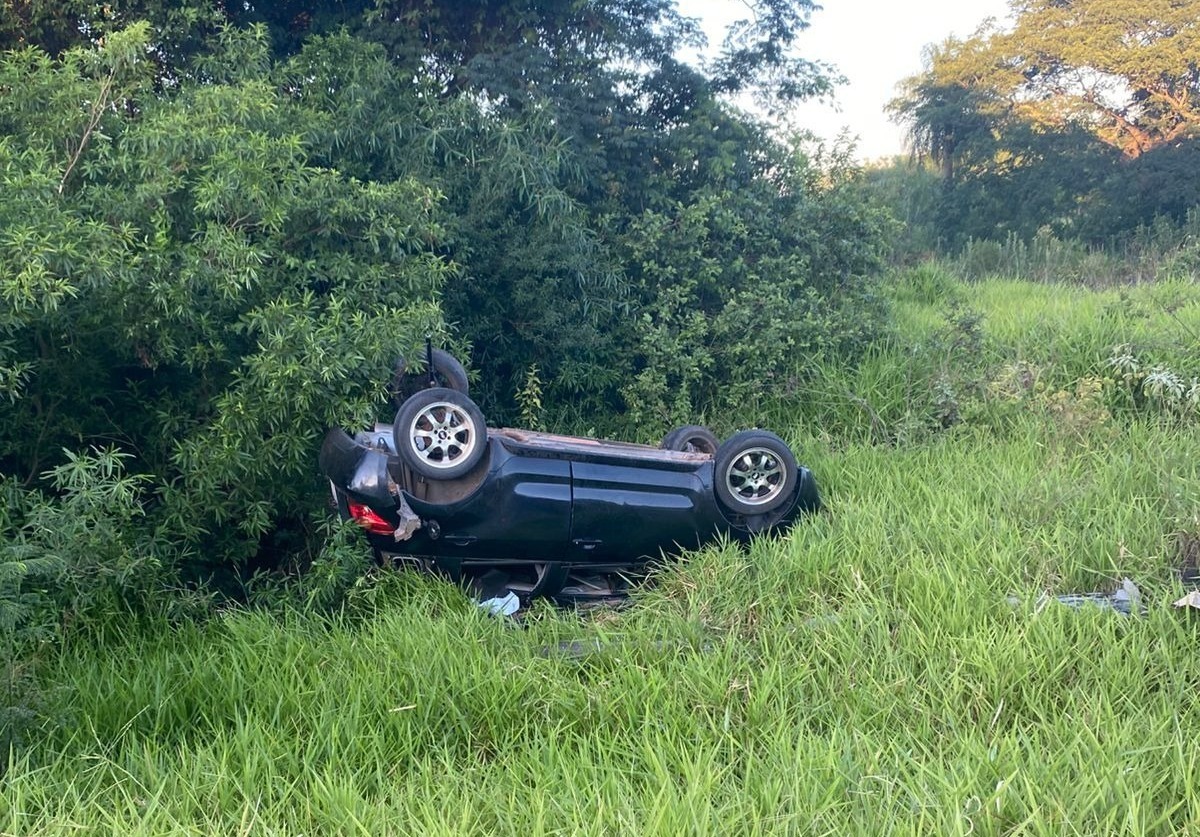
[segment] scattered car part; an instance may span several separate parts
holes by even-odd
[[[1183,597],[1174,602],[1173,606],[1177,608],[1188,608],[1200,610],[1200,590],[1193,590]]]
[[[1111,610],[1124,615],[1145,615],[1146,611],[1139,588],[1132,580],[1123,577],[1121,586],[1112,593],[1099,592],[1051,595],[1047,594],[1040,595],[1034,608],[1040,612],[1049,602],[1057,602],[1077,609],[1089,605],[1102,609]],[[1015,606],[1020,606],[1021,598],[1013,596],[1008,599],[1009,603]]]

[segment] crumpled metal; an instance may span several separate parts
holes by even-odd
[[[400,518],[400,525],[393,531],[393,536],[396,542],[402,542],[410,539],[417,530],[421,528],[422,523],[419,517],[406,502],[402,494],[397,492],[396,496],[398,500],[397,511]]]

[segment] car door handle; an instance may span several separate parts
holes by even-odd
[[[574,539],[572,543],[584,551],[591,551],[604,542],[600,539],[595,539],[577,538],[579,539]]]
[[[456,546],[467,546],[473,543],[477,540],[477,536],[463,535],[446,535],[445,540],[450,544]]]

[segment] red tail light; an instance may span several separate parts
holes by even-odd
[[[368,506],[348,500],[350,518],[369,532],[374,534],[389,535],[393,534],[395,528]]]

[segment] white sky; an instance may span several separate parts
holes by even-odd
[[[883,108],[894,95],[897,82],[920,71],[923,46],[940,42],[950,35],[968,36],[988,17],[1005,18],[1008,8],[1004,0],[817,0],[824,8],[812,15],[811,26],[799,38],[801,56],[834,64],[848,82],[836,88],[833,106],[810,102],[799,105],[794,113],[795,124],[830,140],[845,126],[858,138],[858,156],[865,161],[903,152],[903,131],[888,120]],[[727,23],[745,17],[748,11],[742,0],[678,0],[681,13],[702,19],[713,52],[720,44]]]

